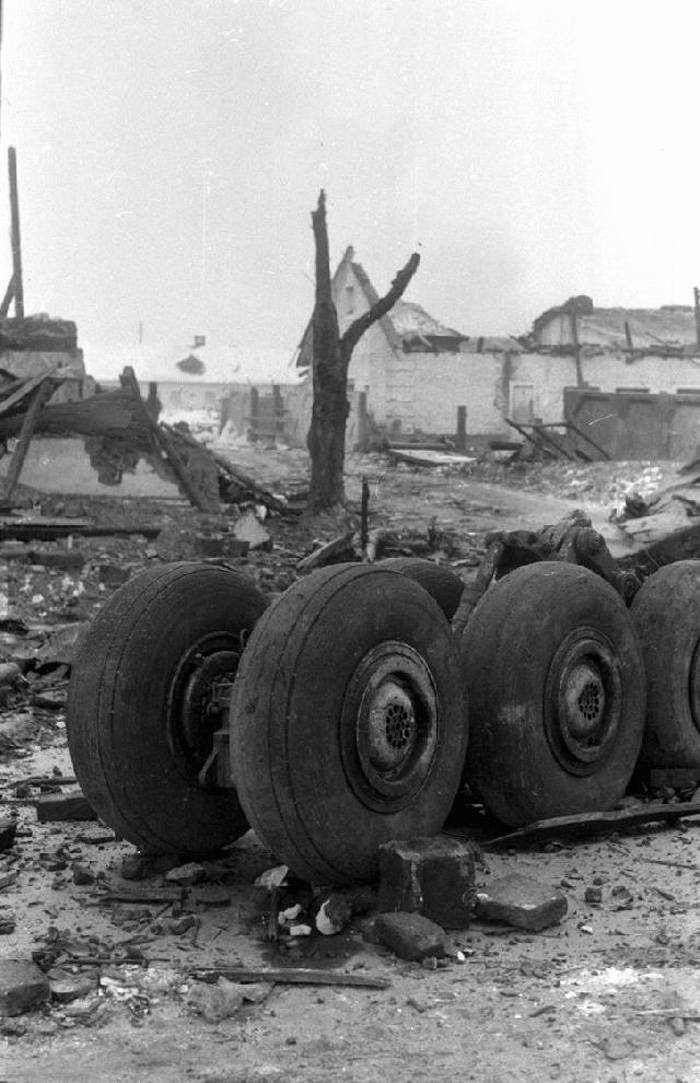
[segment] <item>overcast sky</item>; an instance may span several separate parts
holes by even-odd
[[[295,348],[313,302],[313,247],[309,216],[321,186],[327,189],[332,258],[336,261],[350,243],[380,293],[416,247],[423,261],[407,297],[466,334],[521,333],[542,310],[576,293],[589,293],[598,305],[652,306],[692,302],[692,287],[700,282],[700,101],[697,82],[700,4],[681,0],[555,0],[50,0],[4,0],[0,143],[17,146],[27,309],[76,320],[81,341],[137,342],[140,320],[146,343],[184,342],[195,334],[238,345]],[[11,271],[9,241],[0,246],[0,292]],[[4,166],[0,208],[7,237],[9,217]]]

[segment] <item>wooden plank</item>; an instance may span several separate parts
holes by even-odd
[[[700,802],[685,802],[671,805],[659,803],[645,805],[637,808],[563,816],[535,822],[508,834],[487,840],[482,845],[484,850],[498,849],[503,846],[511,847],[521,843],[543,842],[554,839],[580,837],[601,832],[658,821],[672,821],[700,815]]]
[[[296,984],[361,987],[375,989],[386,989],[392,987],[389,979],[355,973],[351,974],[334,971],[309,968],[281,968],[277,969],[233,967],[211,967],[203,966],[188,968],[190,974],[214,980],[222,976],[227,980],[240,983],[255,983],[264,982],[284,984]]]
[[[19,402],[50,377],[55,374],[58,366],[54,365],[49,368],[43,373],[37,376],[25,380],[19,388],[5,399],[0,400],[0,415],[7,413],[12,406]]]

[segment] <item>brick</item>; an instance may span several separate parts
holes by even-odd
[[[0,852],[7,851],[14,845],[17,827],[17,822],[14,818],[2,817],[0,820]]]
[[[380,883],[377,907],[380,912],[405,912],[421,914],[444,928],[458,929],[467,928],[472,917],[475,903],[474,856],[472,847],[453,839],[439,837],[392,841],[380,847],[379,854]]]
[[[516,927],[534,931],[538,931],[550,925],[558,923],[567,912],[568,906],[566,897],[559,891],[516,873],[499,879],[477,892],[477,916],[483,920],[501,921]]]
[[[49,1000],[50,990],[49,981],[36,964],[30,960],[6,958],[0,962],[0,1016],[17,1016]]]
[[[429,957],[442,958],[449,953],[449,943],[443,929],[435,923],[421,915],[413,913],[380,913],[375,920],[374,930],[377,940],[401,958],[410,961],[421,961]]]
[[[97,816],[80,790],[76,790],[61,794],[46,794],[37,799],[36,804],[38,820],[42,823],[51,822],[96,820]]]

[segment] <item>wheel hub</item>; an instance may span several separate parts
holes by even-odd
[[[581,775],[589,774],[597,770],[615,741],[622,709],[622,687],[619,659],[609,639],[595,629],[584,628],[573,631],[559,647],[550,666],[544,692],[545,727],[550,746],[558,761],[571,773]]]
[[[419,653],[407,644],[397,641],[388,641],[370,650],[357,666],[346,691],[340,723],[340,743],[346,777],[352,789],[367,807],[387,814],[398,810],[415,798],[429,776],[442,724],[439,702],[428,664]]]
[[[214,734],[226,721],[232,689],[240,659],[240,655],[230,637],[221,633],[206,638],[192,647],[181,661],[172,683],[168,707],[168,715],[170,742],[174,752],[185,765],[188,773],[197,777],[212,751]]]

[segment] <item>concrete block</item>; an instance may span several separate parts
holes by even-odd
[[[486,887],[476,892],[477,905],[476,914],[480,919],[504,922],[513,926],[533,931],[538,931],[550,925],[558,923],[567,912],[568,904],[566,897],[559,891],[516,873],[514,873],[495,881]]]
[[[429,957],[441,958],[447,955],[450,947],[449,942],[442,928],[422,915],[411,913],[382,913],[375,918],[374,931],[377,941],[387,947],[401,958],[410,961],[421,961]]]
[[[48,979],[35,963],[29,960],[6,958],[0,964],[0,1016],[17,1016],[47,1001],[51,993]]]
[[[7,817],[2,817],[0,820],[0,852],[9,850],[14,844],[17,827],[17,820]]]
[[[42,823],[51,822],[96,820],[97,816],[80,790],[76,790],[61,794],[47,794],[38,798],[36,803],[38,820]]]
[[[474,857],[472,847],[455,839],[434,837],[390,842],[380,847],[379,854],[380,881],[377,907],[380,912],[405,912],[421,914],[444,928],[460,929],[468,927],[475,906]]]

